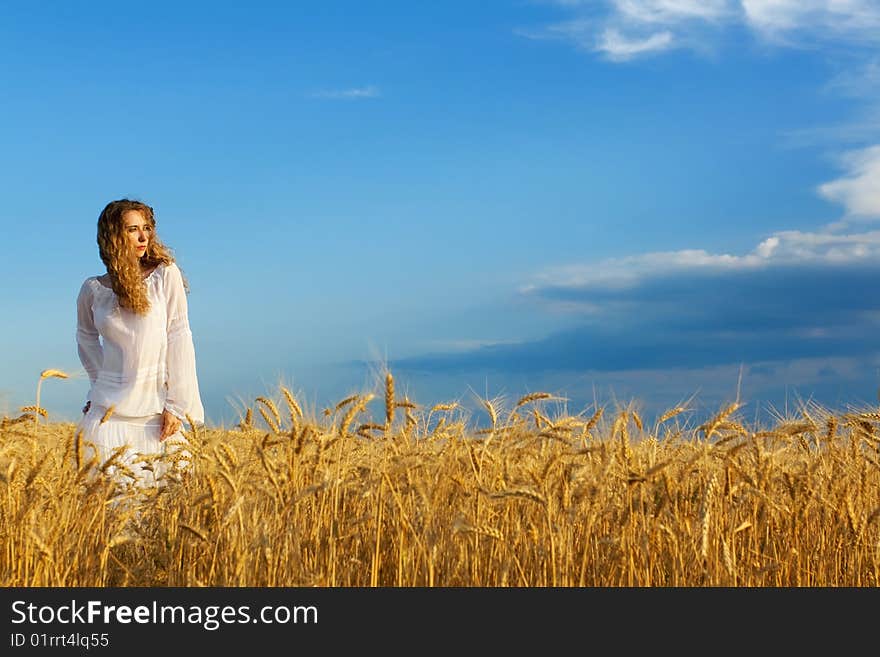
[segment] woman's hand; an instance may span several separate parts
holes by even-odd
[[[158,440],[163,441],[181,429],[182,423],[178,418],[166,409],[162,414],[162,429]]]

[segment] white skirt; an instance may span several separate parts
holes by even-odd
[[[189,443],[179,430],[161,442],[162,414],[138,417],[112,415],[102,424],[101,420],[107,408],[93,404],[77,425],[77,431],[82,431],[83,450],[82,457],[84,463],[93,457],[97,458],[96,470],[104,469],[105,474],[124,484],[129,483],[140,487],[161,486],[167,483],[169,477],[189,469],[191,453],[187,450]],[[109,466],[102,468],[118,449],[119,453]]]

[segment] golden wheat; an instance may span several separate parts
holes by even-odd
[[[270,399],[263,396],[259,396],[254,400],[263,404],[272,414],[275,420],[275,425],[280,427],[281,423],[281,417],[278,409],[275,403]]]
[[[337,402],[333,409],[333,412],[336,412],[358,399],[361,396],[358,394],[353,394],[348,396]]]
[[[701,559],[705,560],[708,556],[709,538],[710,527],[712,515],[712,507],[715,490],[718,482],[718,472],[713,472],[706,487],[702,502],[700,513],[700,543],[699,552]]]
[[[291,391],[285,387],[281,386],[281,391],[291,414],[292,421],[294,422],[298,419],[304,418],[302,408]]]
[[[66,379],[70,376],[62,370],[54,369],[47,369],[42,371],[40,375],[40,379],[51,378],[57,378]]]
[[[106,410],[102,416],[99,423],[102,424],[106,423],[113,415],[115,409],[115,405],[110,405]]]
[[[394,378],[390,371],[386,373],[385,380],[385,420],[386,428],[392,425],[395,407],[395,393]]]
[[[590,433],[597,425],[604,413],[604,407],[599,407],[594,413],[583,427],[582,436],[588,436]]]
[[[657,423],[661,424],[678,415],[686,411],[688,408],[681,406],[677,406],[668,410],[662,414]]]
[[[253,424],[253,412],[251,407],[247,407],[244,419],[240,422],[239,427],[244,431],[252,428]]]
[[[541,400],[551,399],[553,397],[550,393],[544,392],[534,392],[526,395],[520,398],[515,405],[515,409],[534,401]]]
[[[364,395],[356,397],[357,401],[353,404],[350,407],[340,422],[339,431],[340,435],[345,435],[356,414],[364,410],[366,406],[376,395],[369,393]]]
[[[34,416],[34,425],[35,431],[40,417],[48,417],[41,409],[41,387],[44,380],[48,378],[52,378],[67,379],[69,375],[65,372],[57,369],[46,369],[41,372],[37,385],[36,392],[36,399],[35,408],[36,412]]]
[[[486,525],[471,525],[459,519],[453,526],[453,531],[457,533],[470,533],[477,534],[489,537],[499,541],[504,541],[504,534],[496,528]]]
[[[486,410],[489,416],[491,427],[494,430],[497,426],[498,414],[497,405],[497,401],[493,400],[485,399],[480,399],[483,406]]]
[[[180,528],[190,533],[205,542],[210,542],[205,532],[195,527],[185,523],[181,522],[178,525]]]
[[[267,426],[276,434],[280,432],[280,428],[264,409],[263,407],[258,407],[258,410],[263,418]]]
[[[23,406],[20,410],[25,413],[32,413],[44,417],[48,417],[48,413],[46,409],[36,406]]]
[[[43,423],[35,438],[9,418],[0,423],[0,513],[7,523],[0,535],[0,583],[7,586],[534,586],[878,586],[880,469],[874,411],[802,415],[770,427],[750,427],[723,408],[696,428],[657,429],[628,407],[604,426],[601,406],[589,417],[530,412],[550,398],[534,399],[529,412],[500,422],[501,398],[489,399],[497,413],[493,429],[476,429],[462,406],[420,405],[385,392],[406,419],[401,431],[387,432],[387,408],[378,421],[368,417],[367,393],[349,401],[340,417],[306,419],[290,408],[300,425],[281,435],[201,427],[193,446],[163,455],[130,456],[122,446],[102,462],[73,423]],[[161,486],[137,488],[132,480],[142,469],[153,470]],[[462,410],[456,421],[445,415],[430,423],[431,412]],[[278,425],[269,405],[258,401],[256,406]],[[367,440],[346,440],[349,430]]]

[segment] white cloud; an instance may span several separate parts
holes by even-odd
[[[784,264],[807,264],[811,263],[828,264],[848,264],[868,262],[880,256],[880,230],[843,234],[794,231],[781,231],[759,245],[755,253],[768,252],[764,259],[767,265]],[[768,249],[766,244],[774,240],[774,246]]]
[[[550,268],[536,275],[533,281],[519,289],[523,293],[531,293],[547,287],[568,288],[601,287],[609,289],[622,289],[638,285],[642,280],[658,274],[742,270],[754,270],[793,264],[843,265],[875,262],[880,256],[880,230],[849,234],[820,233],[795,231],[781,231],[760,242],[752,252],[743,255],[715,254],[699,249],[647,253],[619,258],[606,259],[597,263],[580,264]]]
[[[848,171],[844,177],[819,186],[819,193],[827,199],[842,203],[846,209],[847,217],[857,219],[880,219],[880,145],[875,145],[870,147],[848,153],[843,158],[843,162]]]
[[[631,59],[636,56],[652,52],[667,50],[673,46],[673,34],[667,31],[653,34],[646,38],[640,39],[632,39],[625,37],[616,30],[610,28],[605,30],[596,48],[598,50],[605,53],[612,61],[623,61]]]
[[[726,27],[744,26],[763,39],[784,46],[797,46],[819,42],[832,42],[873,46],[880,45],[880,4],[875,0],[608,0],[604,2],[569,0],[556,0],[550,3],[572,14],[571,19],[532,30],[520,30],[519,34],[532,38],[553,38],[567,40],[580,49],[591,49],[604,54],[614,61],[627,61],[635,57],[663,52],[674,46],[706,50],[717,38],[717,31]]]
[[[775,250],[776,251],[780,244],[780,238],[776,236],[763,240],[754,251],[758,256],[765,259],[771,257]]]
[[[730,15],[731,11],[731,0],[613,0],[613,4],[620,17],[626,20],[638,22],[669,24],[691,19],[714,20]]]
[[[574,45],[579,49],[592,50],[596,39],[593,22],[585,19],[577,19],[548,25],[542,28],[533,30],[521,29],[516,31],[517,35],[532,39],[558,39]]]
[[[769,31],[777,31],[793,29],[806,19],[815,9],[817,2],[809,0],[743,0],[742,4],[746,20],[753,26],[760,30]]]
[[[878,41],[880,25],[880,7],[875,0],[742,0],[742,6],[746,22],[753,28],[766,35],[773,36],[795,31],[809,32],[813,37],[826,38],[843,37]]]
[[[365,87],[336,90],[325,90],[311,93],[308,97],[315,98],[347,100],[352,100],[370,98],[375,98],[380,96],[380,90],[376,87],[371,85]]]

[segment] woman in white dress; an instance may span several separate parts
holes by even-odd
[[[79,357],[91,384],[79,426],[85,446],[93,445],[97,454],[85,453],[84,458],[96,455],[100,467],[123,446],[113,463],[105,472],[141,486],[162,485],[169,463],[186,468],[187,443],[180,430],[186,421],[204,425],[204,411],[199,392],[194,345],[188,318],[187,294],[190,289],[169,248],[157,238],[154,211],[149,205],[138,201],[123,199],[110,202],[99,215],[97,237],[100,257],[107,269],[104,275],[87,277],[78,293],[76,338]],[[170,452],[177,450],[176,458],[166,458]]]

